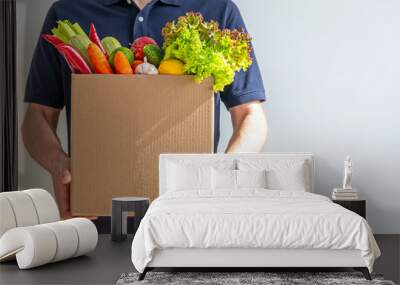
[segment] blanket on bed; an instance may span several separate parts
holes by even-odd
[[[317,249],[359,249],[367,267],[372,271],[374,260],[379,257],[380,252],[367,221],[358,215],[334,203],[324,196],[305,192],[251,189],[236,191],[182,191],[167,193],[161,196],[154,201],[143,219],[134,238],[132,246],[132,261],[136,269],[141,273],[152,259],[153,251],[157,249],[174,248],[266,248]]]

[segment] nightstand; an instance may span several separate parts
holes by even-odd
[[[356,213],[364,218],[366,218],[366,200],[363,200],[360,199],[356,200],[331,200],[335,203],[338,204],[347,209]]]
[[[112,198],[112,207],[111,230],[111,235],[112,241],[124,241],[127,237],[128,232],[127,229],[127,220],[129,212],[134,212],[134,225],[133,234],[135,234],[138,227],[148,208],[150,203],[150,199],[145,197],[121,197],[117,198]]]

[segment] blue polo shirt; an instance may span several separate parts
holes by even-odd
[[[200,12],[204,17],[206,21],[213,20],[217,21],[222,28],[245,28],[244,22],[236,5],[230,0],[153,0],[142,10],[124,0],[61,0],[54,3],[48,12],[42,30],[42,34],[51,34],[51,29],[56,26],[56,20],[68,19],[72,22],[77,22],[88,32],[90,23],[94,23],[100,37],[113,36],[117,38],[123,46],[128,46],[137,38],[141,36],[148,36],[154,39],[161,47],[163,43],[161,31],[166,22],[174,20],[189,11]],[[58,53],[55,48],[43,40],[39,40],[34,53],[26,88],[25,101],[48,106],[59,109],[66,108],[68,127],[68,138],[70,133],[71,76],[70,70],[65,60]],[[221,100],[228,109],[253,100],[265,101],[265,93],[258,65],[253,51],[252,55],[253,64],[247,71],[237,73],[233,83],[215,96],[215,151],[219,142],[220,119],[220,104]]]

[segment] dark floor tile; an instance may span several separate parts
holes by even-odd
[[[376,240],[380,248],[381,252],[381,257],[375,261],[374,271],[383,274],[385,278],[391,280],[396,283],[400,283],[400,235],[375,235]]]

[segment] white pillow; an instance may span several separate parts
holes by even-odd
[[[309,191],[310,187],[310,182],[308,178],[310,174],[310,170],[307,161],[295,159],[238,159],[238,168],[241,170],[259,170],[266,169],[267,173],[267,188],[273,190],[280,190],[303,191]]]
[[[236,190],[236,170],[226,169],[220,169],[212,168],[212,189],[214,190],[223,189]]]
[[[263,170],[236,170],[237,180],[237,186],[239,189],[242,188],[268,188],[267,179],[267,172],[264,168]]]
[[[307,183],[306,184],[306,179],[304,167],[304,164],[302,164],[297,167],[293,168],[281,169],[274,169],[267,171],[268,188],[274,190],[282,190],[301,191],[305,192]]]
[[[167,176],[167,187],[168,191],[181,191],[199,189],[211,189],[211,167],[206,166],[184,165],[172,163],[168,164]]]

